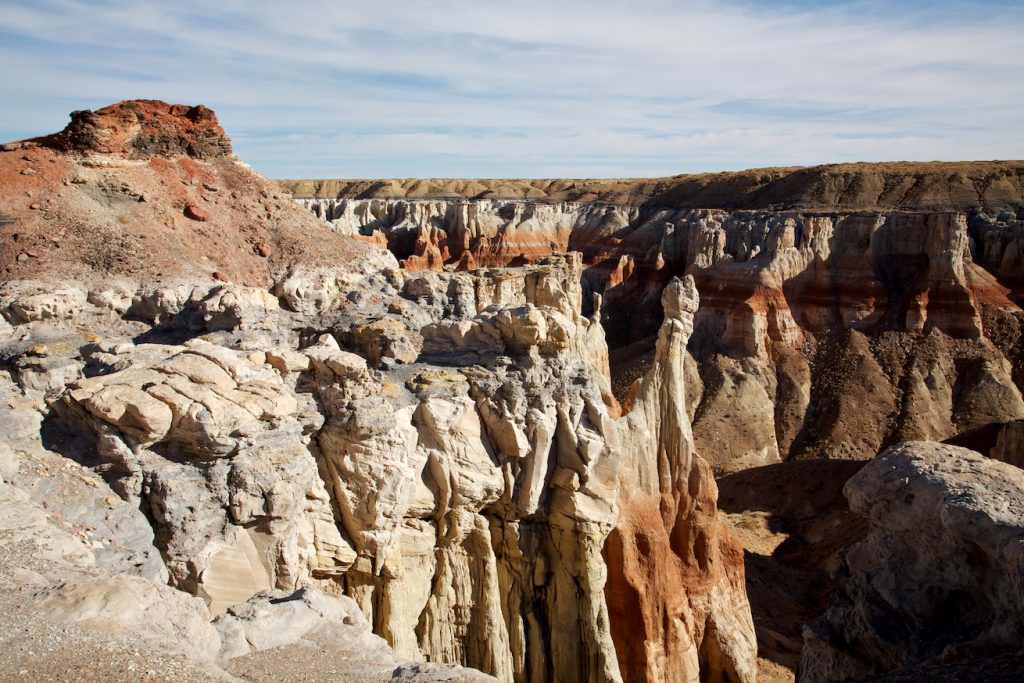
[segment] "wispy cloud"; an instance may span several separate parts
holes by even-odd
[[[1024,9],[1014,2],[792,2],[742,1],[718,3],[567,1],[374,3],[222,1],[217,3],[128,0],[0,0],[0,139],[36,135],[63,127],[68,111],[138,97],[205,104],[217,110],[241,157],[271,176],[626,176],[854,160],[1024,158]]]

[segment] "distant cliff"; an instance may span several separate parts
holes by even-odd
[[[297,197],[329,199],[412,198],[523,199],[546,201],[596,202],[678,208],[839,210],[846,211],[890,209],[911,210],[962,210],[978,207],[993,209],[1024,205],[1024,161],[973,161],[965,162],[898,162],[834,164],[810,167],[775,167],[723,173],[690,174],[651,179],[467,179],[283,180],[279,182]]]

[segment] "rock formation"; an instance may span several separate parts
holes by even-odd
[[[430,225],[429,209],[419,215],[402,258],[373,245],[384,230],[361,240],[325,225],[235,160],[212,111],[153,102],[130,102],[76,115],[62,134],[7,145],[0,153],[0,177],[19,176],[9,196],[16,228],[6,228],[0,261],[8,276],[0,289],[4,411],[9,428],[1,463],[14,492],[0,510],[18,520],[19,539],[38,538],[26,558],[70,558],[32,581],[56,621],[159,648],[207,670],[267,677],[281,657],[309,659],[307,676],[329,678],[323,657],[296,656],[297,648],[315,646],[348,662],[334,674],[405,680],[593,681],[644,680],[755,680],[756,649],[738,548],[718,518],[711,470],[694,449],[681,374],[698,297],[691,278],[666,289],[663,341],[626,411],[613,394],[608,349],[600,319],[601,297],[585,290],[583,257],[541,240],[552,212],[526,206],[519,236],[483,242]],[[53,496],[60,501],[56,521],[22,503]],[[21,191],[45,197],[44,211],[20,208]],[[30,165],[41,172],[22,177],[16,170]],[[438,268],[457,257],[463,270]]]
[[[457,198],[648,205],[683,208],[768,209],[802,208],[819,210],[862,209],[932,210],[937,209],[965,210],[981,206],[998,207],[1020,204],[1023,190],[1020,161],[915,162],[829,164],[815,167],[769,167],[729,173],[687,174],[653,179],[410,179],[339,180],[317,179],[283,181],[296,196],[333,200],[337,198],[376,199],[440,199]]]
[[[1019,463],[1022,363],[1020,163],[785,169],[650,181],[507,181],[320,184],[298,202],[236,160],[214,114],[206,109],[139,100],[74,114],[67,130],[0,148],[0,269],[0,534],[0,625],[32,653],[56,624],[70,653],[101,644],[118,654],[71,666],[84,677],[125,677],[147,652],[171,678],[438,680],[563,681],[755,681],[758,639],[746,592],[743,549],[725,525],[714,475],[795,458],[866,458],[905,439],[986,439],[992,456]],[[850,505],[874,525],[846,562],[851,573],[832,609],[809,629],[801,672],[809,681],[916,665],[950,647],[1001,647],[1020,634],[1015,618],[1012,468],[949,447],[910,445],[889,452],[849,480]],[[835,531],[802,505],[792,516],[818,536]],[[815,571],[836,569],[838,542],[823,544]],[[60,654],[29,665],[63,670]],[[899,633],[886,633],[878,614],[900,623]],[[953,611],[969,617],[958,631],[947,623]]]
[[[692,278],[671,281],[662,294],[665,315],[652,368],[640,384],[620,438],[625,456],[621,468],[622,511],[605,551],[609,569],[609,609],[620,665],[626,680],[666,681],[713,680],[757,680],[751,655],[756,649],[743,580],[741,548],[717,519],[717,490],[709,465],[696,455],[687,413],[683,364],[699,298]]]
[[[870,528],[866,537],[847,552],[848,576],[825,615],[805,628],[799,679],[803,681],[836,681],[888,672],[932,660],[946,665],[1019,650],[1022,628],[1022,593],[1020,581],[1022,563],[1024,471],[962,448],[934,443],[908,442],[885,451],[846,483],[845,493],[852,510],[867,518]]]
[[[417,263],[499,265],[572,249],[582,252],[584,292],[602,294],[601,320],[621,367],[650,363],[655,334],[661,322],[660,292],[673,277],[691,273],[702,296],[689,348],[697,371],[690,373],[695,444],[721,473],[798,457],[865,458],[902,439],[945,439],[989,424],[1021,418],[1021,291],[1017,241],[1024,217],[1019,164],[869,165],[769,172],[658,181],[580,181],[578,192],[556,182],[512,181],[488,191],[490,181],[452,181],[446,185],[394,183],[370,188],[356,182],[336,187],[328,183],[286,182],[295,192],[314,190],[319,196],[297,198],[341,234],[383,234],[392,253]],[[447,244],[448,258],[425,260],[413,252],[414,236],[427,226],[434,242]],[[616,366],[612,376],[618,400],[625,400],[630,381]],[[731,181],[739,194],[726,200],[725,188]],[[462,196],[440,198],[442,190]]]
[[[233,157],[230,140],[210,109],[143,100],[124,102],[92,112],[75,112],[70,125],[59,134],[4,145],[0,150],[0,180],[4,186],[2,210],[10,222],[3,227],[0,254],[5,281],[29,280],[56,273],[70,281],[81,283],[122,278],[136,283],[211,278],[216,271],[233,283],[267,289],[280,279],[281,271],[301,261],[307,267],[372,258],[378,252],[359,240],[340,240],[287,198],[286,194]],[[186,212],[200,211],[207,219],[200,221],[189,217]]]

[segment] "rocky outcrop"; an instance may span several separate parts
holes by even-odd
[[[66,130],[53,135],[0,146],[0,168],[6,229],[0,237],[0,267],[6,280],[52,279],[85,282],[123,278],[138,284],[215,278],[267,290],[298,262],[308,267],[356,263],[378,251],[366,242],[341,238],[291,201],[281,190],[234,157],[229,139],[210,109],[134,99],[95,111],[75,112]]]
[[[846,561],[849,577],[833,598],[827,613],[805,628],[799,679],[806,681],[846,680],[915,666],[930,660],[953,663],[1018,651],[1022,629],[1021,554],[1024,525],[1020,512],[1024,488],[1024,474],[1019,469],[962,448],[934,443],[910,442],[886,450],[847,482],[844,491],[852,510],[867,518],[871,528],[864,540],[850,548]]]
[[[15,375],[22,391],[50,402],[42,410],[53,425],[52,447],[94,468],[116,504],[145,512],[172,586],[205,599],[203,608],[218,615],[257,592],[315,586],[350,596],[374,628],[405,659],[468,665],[505,681],[622,680],[648,675],[627,652],[636,639],[623,639],[610,610],[643,611],[645,622],[652,677],[752,680],[755,654],[738,555],[716,517],[710,469],[693,453],[685,397],[673,376],[685,354],[686,334],[696,303],[692,281],[665,302],[669,312],[658,374],[637,395],[626,418],[610,390],[607,347],[597,315],[583,316],[582,259],[546,256],[523,268],[421,273],[402,271],[313,278],[294,270],[274,297],[219,283],[144,288],[124,282],[121,296],[78,296],[74,315],[14,317],[12,330],[26,339],[11,352],[19,369],[30,359],[72,358],[76,372],[66,378],[54,373],[45,392],[26,368]],[[660,543],[650,555],[638,538],[646,510],[660,498],[671,502]],[[137,344],[124,337],[85,341],[78,327],[104,325],[114,335],[147,328]],[[41,289],[29,284],[10,288],[8,310],[27,310]],[[639,567],[649,565],[661,582],[638,598]],[[634,550],[615,553],[609,535],[625,538]],[[142,343],[155,332],[166,341],[185,333],[184,343]],[[41,298],[39,310],[55,310],[56,300]],[[32,341],[48,329],[47,348]],[[665,617],[674,625],[667,631],[655,626]]]
[[[493,503],[506,479],[480,458],[493,458],[478,422],[472,441],[475,401],[463,391],[392,414],[373,413],[374,402],[391,397],[424,343],[418,330],[448,314],[400,296],[404,279],[392,254],[331,232],[298,207],[279,203],[274,187],[232,157],[227,139],[208,110],[138,101],[75,116],[63,134],[6,146],[0,153],[0,176],[18,175],[4,190],[4,199],[46,192],[46,209],[13,210],[18,232],[4,236],[0,258],[8,276],[0,289],[0,404],[0,536],[0,626],[19,652],[45,651],[30,669],[41,676],[63,656],[101,645],[111,658],[78,656],[60,669],[62,675],[128,679],[144,653],[163,673],[197,679],[226,676],[223,666],[242,672],[265,656],[290,663],[287,675],[310,680],[491,680],[488,676],[444,663],[472,660],[511,679],[511,648],[489,628],[476,632],[475,624],[504,624],[488,522],[482,508]],[[375,617],[363,583],[401,592],[400,543],[411,538],[432,562],[435,550],[446,568],[417,575],[410,565],[408,588],[435,593],[422,652],[414,608],[416,596],[394,594],[396,621],[381,632],[411,657],[398,656],[351,615],[352,602],[315,592],[350,593]],[[604,341],[592,320],[556,302],[566,295],[565,266],[550,263],[509,291],[526,307],[543,308],[545,355]],[[295,651],[336,628],[362,653],[353,665]],[[503,287],[480,287],[480,299],[503,324],[511,345],[525,353],[532,337],[518,333]],[[221,649],[221,634],[209,620],[256,594],[270,597],[233,610],[224,637],[242,634],[251,651]],[[438,514],[423,508],[427,463],[438,476]],[[455,283],[452,297],[468,318],[477,317],[475,288],[463,293]],[[111,237],[155,238],[150,248],[133,253]],[[439,527],[441,536],[402,537],[402,526]],[[389,418],[398,434],[412,437],[411,453],[387,436]],[[487,596],[476,593],[475,574],[493,581]],[[566,361],[586,385],[591,367]],[[346,460],[357,451],[380,457],[376,462]],[[267,632],[275,633],[266,653],[254,644]],[[466,609],[480,615],[466,631]],[[98,247],[115,261],[93,258]],[[15,259],[11,247],[33,252]],[[407,468],[390,469],[407,455]],[[41,171],[21,174],[28,163]]]
[[[380,637],[374,636],[355,604],[347,598],[327,595],[309,587],[294,592],[260,593],[213,621],[203,600],[151,579],[111,571],[100,558],[101,545],[84,538],[74,528],[87,522],[87,506],[66,507],[62,516],[34,502],[23,487],[0,480],[0,534],[4,540],[0,563],[0,618],[10,650],[0,666],[12,675],[97,675],[104,679],[133,678],[143,672],[151,680],[220,680],[253,666],[274,678],[289,675],[312,681],[346,680],[389,681],[494,681],[491,677],[465,668],[412,662],[397,656]],[[73,463],[60,465],[67,477],[63,491],[70,498],[102,494],[103,483],[91,483],[90,472]],[[263,650],[271,659],[269,664],[259,657]]]
[[[901,438],[945,438],[1023,419],[1018,264],[1017,165],[932,168],[911,186],[897,167],[784,170],[640,183],[543,181],[460,185],[460,197],[439,197],[434,183],[351,186],[348,196],[295,203],[235,159],[212,111],[141,101],[74,115],[66,131],[0,149],[0,179],[16,229],[0,235],[1,366],[0,529],[28,558],[0,575],[0,600],[19,600],[18,582],[31,587],[30,608],[111,639],[242,678],[496,679],[503,681],[753,681],[757,676],[755,631],[744,587],[743,551],[722,522],[713,474],[798,457],[862,458]],[[963,528],[933,533],[981,562],[964,582],[985,580],[995,554],[967,549]],[[635,343],[628,382],[611,363],[607,340]],[[856,664],[868,670],[896,650],[874,645]],[[821,655],[806,671],[846,666],[841,656]],[[856,597],[866,605],[899,578]],[[1014,432],[1007,427],[998,450],[1013,450]],[[869,641],[855,615],[841,621]]]
[[[415,682],[420,681],[459,681],[467,683],[484,683],[496,680],[475,670],[443,665],[406,662],[394,654],[383,639],[372,634],[369,623],[353,601],[345,597],[329,596],[307,587],[292,593],[279,591],[260,593],[235,606],[214,621],[221,645],[220,656],[228,670],[245,675],[251,667],[258,669],[268,678],[295,673],[292,661],[281,662],[280,658],[291,654],[289,647],[300,641],[305,648],[317,647],[321,664],[309,673],[320,678],[317,674],[340,674],[351,680]],[[339,663],[344,671],[336,671]]]
[[[477,267],[506,265],[518,259],[532,260],[538,257],[580,248],[586,243],[611,235],[628,225],[639,214],[636,207],[618,207],[584,203],[539,203],[526,201],[468,200],[420,200],[380,199],[366,200],[341,198],[332,200],[300,199],[301,203],[343,235],[385,235],[389,249],[411,269],[439,269],[446,264],[465,262]]]
[[[184,156],[202,159],[225,157],[232,154],[231,142],[213,111],[203,106],[170,105],[156,100],[131,100],[93,111],[77,111],[71,113],[71,122],[63,132],[21,143],[10,143],[4,147],[10,149],[21,149],[33,143],[55,148],[63,152],[90,153],[117,155],[135,159]]]
[[[307,350],[316,370],[316,392],[327,419],[319,435],[320,452],[346,531],[360,556],[344,577],[345,589],[400,652],[434,661],[460,661],[506,680],[619,680],[619,674],[605,606],[602,546],[617,514],[618,435],[606,379],[599,369],[603,344],[599,324],[580,315],[579,259],[552,259],[517,271],[407,277],[402,291],[419,314],[406,311],[405,320],[422,320],[423,358],[436,365],[373,371],[362,358],[341,350],[328,338]]]
[[[95,435],[95,457],[108,480],[123,498],[148,512],[173,585],[205,597],[215,613],[259,590],[274,588],[293,589],[310,578],[336,575],[351,566],[356,556],[335,525],[329,499],[303,433],[296,397],[284,386],[280,376],[261,361],[257,365],[239,353],[195,339],[182,347],[143,345],[93,361],[110,363],[116,371],[77,381],[64,393],[65,411]]]

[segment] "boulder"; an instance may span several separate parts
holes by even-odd
[[[849,549],[846,562],[849,576],[823,616],[805,627],[799,677],[803,681],[833,681],[877,675],[939,659],[946,664],[1018,651],[1024,628],[1024,593],[1021,578],[1024,567],[1024,471],[963,448],[932,442],[907,442],[887,449],[847,482],[844,491],[852,510],[865,517],[871,526],[866,538]]]

